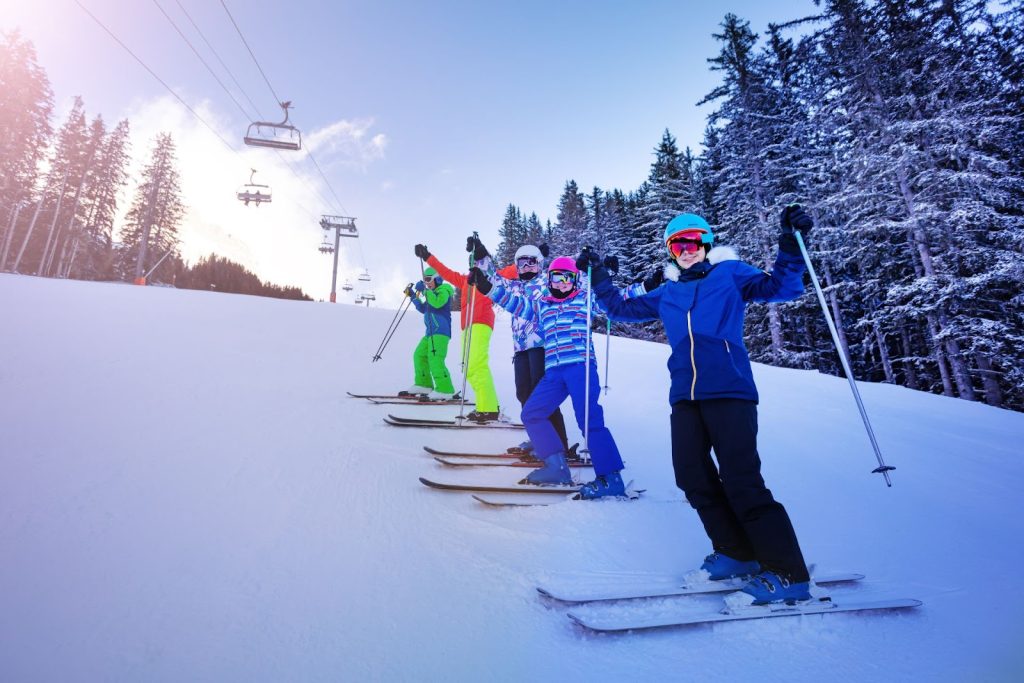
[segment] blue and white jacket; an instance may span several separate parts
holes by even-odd
[[[668,363],[671,378],[670,401],[735,398],[757,401],[758,397],[748,354],[743,341],[744,312],[747,302],[779,302],[795,299],[803,293],[804,263],[800,255],[779,251],[771,272],[766,272],[739,260],[733,250],[726,247],[711,249],[707,260],[683,272],[672,263],[666,271],[669,281],[648,294],[624,301],[608,278],[600,281],[593,288],[611,320],[630,322],[662,319],[672,351]]]
[[[497,277],[488,295],[495,303],[511,313],[514,321],[520,319],[535,326],[545,353],[545,368],[583,362],[586,356],[587,336],[587,294],[586,279],[582,279],[581,285],[568,298],[560,299],[553,297],[543,280],[519,281],[528,286],[517,291],[510,286],[516,282]],[[603,312],[599,302],[594,300],[592,315]],[[627,296],[629,292],[617,290],[613,285],[612,290],[617,298]],[[591,343],[591,360],[595,354]],[[639,292],[643,292],[641,283]]]
[[[481,269],[495,287],[501,286],[513,294],[532,298],[549,296],[550,292],[546,289],[543,269],[534,279],[522,280],[502,277],[497,271],[490,256],[476,262],[477,267]],[[544,347],[545,343],[539,328],[539,318],[535,316],[524,316],[513,313],[511,322],[514,352],[516,353],[530,349]],[[633,283],[621,291],[621,295],[626,298],[643,295],[645,291],[642,283]],[[586,279],[581,277],[581,289],[585,298],[587,289]],[[546,367],[550,366],[546,360]]]

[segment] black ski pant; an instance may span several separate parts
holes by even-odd
[[[544,358],[544,349],[540,346],[515,353],[513,358],[514,372],[517,399],[523,407],[544,374],[545,369]],[[563,445],[564,449],[568,454],[568,446],[566,429],[563,416],[559,408],[555,408],[549,419]]]
[[[756,446],[757,424],[757,407],[754,401],[738,399],[708,399],[695,401],[683,400],[672,405],[671,422],[673,463],[677,485],[697,512],[715,551],[741,561],[757,560],[764,568],[787,576],[794,582],[809,581],[808,571],[789,517],[783,505],[775,500],[765,484],[760,471],[761,465]],[[718,463],[717,469],[711,456],[712,448]]]

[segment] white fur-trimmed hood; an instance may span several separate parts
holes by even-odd
[[[708,253],[706,258],[710,263],[715,264],[731,260],[739,260],[739,256],[733,248],[726,246],[719,246],[711,249]],[[678,281],[682,271],[676,263],[671,261],[665,265],[664,273],[666,280]]]

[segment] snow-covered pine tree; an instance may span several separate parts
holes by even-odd
[[[45,155],[52,132],[50,121],[53,104],[52,91],[45,71],[38,65],[34,46],[16,31],[0,34],[0,270],[4,270],[12,260],[34,209],[30,204],[37,200],[36,191],[39,164]]]
[[[526,229],[520,209],[513,204],[509,204],[504,215],[499,232],[500,242],[494,255],[498,266],[502,266],[511,262],[516,251],[523,243],[526,238]]]
[[[583,245],[583,240],[589,219],[584,197],[580,192],[577,184],[574,180],[570,180],[566,183],[558,205],[557,219],[550,236],[549,244],[551,257],[568,256],[576,256]]]
[[[121,190],[127,183],[127,168],[129,161],[129,124],[127,120],[121,120],[111,133],[107,135],[98,159],[94,164],[93,179],[89,184],[83,202],[85,210],[81,228],[75,232],[62,276],[83,279],[109,279],[114,277],[113,256],[113,228]]]
[[[712,199],[713,210],[724,227],[722,235],[728,234],[728,244],[737,250],[742,258],[768,268],[774,259],[778,240],[779,172],[769,165],[775,147],[786,136],[786,124],[764,55],[755,51],[757,37],[746,22],[728,13],[722,23],[722,32],[713,36],[723,44],[719,55],[708,60],[712,70],[722,72],[723,83],[706,96],[700,103],[718,102],[718,109],[708,117],[710,125],[719,127],[714,144],[714,176],[709,179],[714,188]],[[788,354],[782,318],[777,304],[751,306],[747,318],[747,340],[752,359],[785,365],[801,365],[803,361]]]
[[[40,197],[20,238],[20,243],[13,258],[12,270],[43,274],[46,259],[49,254],[57,228],[62,216],[67,220],[68,204],[64,202],[69,193],[73,196],[83,178],[86,161],[88,157],[88,134],[82,99],[76,97],[66,120],[57,133],[48,171],[44,179]]]
[[[119,263],[119,271],[122,279],[134,279],[142,276],[165,254],[176,249],[178,227],[185,214],[185,207],[181,199],[180,178],[176,165],[174,140],[169,133],[161,133],[156,136],[150,160],[142,170],[141,181],[136,189],[133,201],[121,230],[121,249]],[[159,280],[164,264],[151,277]]]

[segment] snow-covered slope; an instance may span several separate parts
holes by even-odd
[[[880,442],[895,471],[891,490],[871,470],[875,463],[845,380],[799,371],[755,367],[761,395],[761,451],[767,482],[792,515],[806,555],[822,569],[865,572],[863,586],[841,589],[859,597],[918,597],[925,607],[905,613],[820,616],[611,636],[588,635],[567,621],[564,608],[537,599],[536,582],[628,573],[682,572],[697,565],[708,550],[701,526],[674,485],[668,453],[667,347],[614,338],[605,413],[634,480],[648,492],[639,502],[575,503],[543,508],[490,509],[464,495],[428,490],[418,476],[513,482],[522,470],[445,470],[422,451],[423,445],[460,450],[505,448],[519,433],[396,429],[381,422],[384,413],[455,414],[458,408],[376,406],[345,396],[345,391],[391,391],[411,384],[410,352],[422,328],[411,312],[379,363],[369,361],[395,311],[2,275],[0,293],[0,680],[258,681],[263,680],[646,680],[761,681],[1020,680],[1024,673],[1024,600],[1020,589],[1024,415],[882,385],[861,386]],[[516,415],[507,318],[499,318],[491,360],[503,405]],[[718,597],[588,608],[627,611],[713,608]]]

